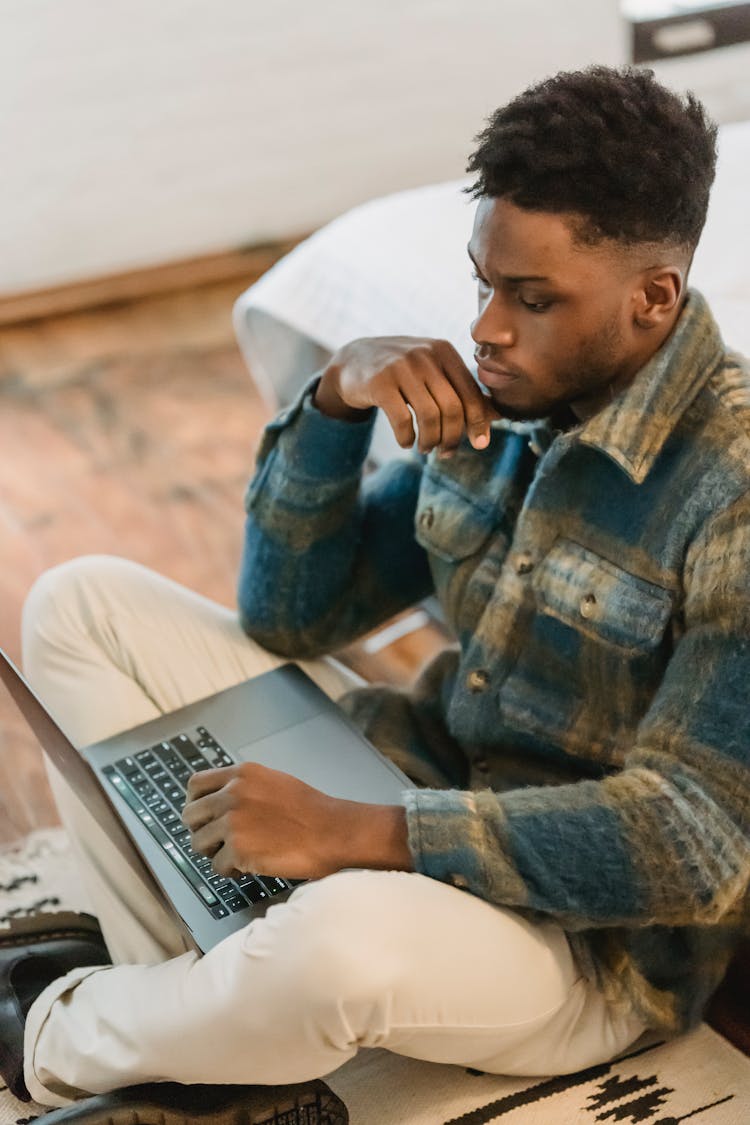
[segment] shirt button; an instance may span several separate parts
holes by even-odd
[[[421,528],[429,529],[432,527],[434,520],[434,512],[431,507],[427,507],[421,512],[419,519],[419,524]]]
[[[592,617],[595,611],[597,603],[596,596],[592,593],[587,593],[581,600],[579,607],[579,611],[582,617],[587,618]]]
[[[521,552],[516,559],[516,571],[518,575],[524,575],[530,573],[534,568],[534,564],[532,556],[529,552]]]
[[[488,672],[483,669],[475,669],[470,672],[466,679],[466,685],[470,692],[477,693],[484,691],[488,686],[490,682],[490,677]]]
[[[469,885],[468,880],[465,876],[459,873],[454,873],[449,875],[449,880],[453,886],[459,889],[468,889]]]

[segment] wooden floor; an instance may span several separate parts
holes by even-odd
[[[240,278],[191,290],[0,329],[0,643],[15,660],[19,658],[19,625],[22,602],[36,576],[52,565],[83,553],[106,552],[130,557],[228,605],[233,602],[243,523],[242,498],[266,414],[235,343],[230,318],[232,302],[251,279]],[[13,840],[34,827],[57,822],[37,745],[0,687],[0,843]],[[406,679],[443,640],[434,629],[424,628],[377,651],[377,638],[355,646],[342,655],[368,678],[396,681]]]

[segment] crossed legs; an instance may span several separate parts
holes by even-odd
[[[77,970],[49,986],[34,1003],[26,1024],[25,1075],[30,1094],[44,1104],[59,1105],[84,1094],[151,1080],[216,1083],[284,1083],[324,1076],[355,1055],[360,1046],[376,1046],[421,1059],[475,1066],[490,1072],[531,1075],[568,1072],[614,1056],[644,1030],[633,1014],[614,1012],[578,969],[563,930],[553,922],[537,923],[417,873],[350,869],[297,888],[291,897],[201,957],[186,949],[168,914],[143,889],[63,778],[50,772],[56,798],[116,967]],[[273,667],[279,661],[244,635],[233,613],[135,564],[106,556],[67,563],[43,576],[28,596],[23,625],[24,662],[29,679],[75,744],[81,746],[143,722]],[[357,680],[347,669],[328,659],[302,665],[334,699]]]

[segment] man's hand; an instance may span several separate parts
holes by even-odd
[[[501,416],[491,400],[482,392],[455,348],[446,341],[412,337],[376,337],[356,340],[338,349],[323,373],[313,401],[321,413],[348,420],[358,420],[367,409],[378,406],[385,412],[399,444],[406,449],[415,442],[414,424],[409,407],[414,411],[419,435],[419,450],[425,454],[436,447],[448,455],[455,450],[464,431],[477,450],[489,445],[489,423]]]
[[[357,867],[408,870],[414,869],[408,847],[405,810],[401,806],[375,805],[333,798],[290,775],[255,763],[247,763],[199,772],[190,777],[182,822],[190,829],[193,849],[212,858],[214,872],[227,876],[237,872],[267,873],[293,879],[319,878],[344,868]]]

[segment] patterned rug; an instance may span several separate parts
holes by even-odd
[[[674,1125],[689,1120],[697,1125],[747,1125],[750,1121],[750,1060],[705,1025],[689,1035],[666,1045],[644,1038],[619,1060],[564,1077],[541,1080],[501,1078],[458,1067],[422,1063],[392,1055],[382,1050],[365,1050],[325,1080],[348,1106],[351,1125],[501,1125],[610,1125]],[[15,848],[0,851],[0,923],[41,910],[90,909],[71,861],[67,837],[60,828],[35,832]],[[42,1106],[17,1102],[6,1089],[0,1087],[0,1125],[26,1125],[44,1113]]]

